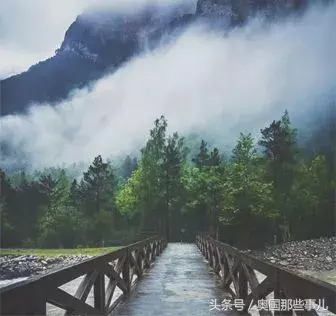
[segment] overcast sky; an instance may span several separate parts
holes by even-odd
[[[195,2],[195,0],[102,0],[72,0],[68,1],[62,0],[1,0],[0,11],[0,79],[14,73],[18,73],[26,69],[30,66],[53,55],[55,51],[61,44],[67,29],[77,16],[86,9],[97,7],[120,8],[134,10],[135,4],[142,5],[145,3],[178,3],[182,1],[189,3]]]
[[[175,42],[135,57],[113,74],[102,79],[89,91],[74,92],[74,97],[54,106],[46,105],[33,107],[27,115],[8,116],[0,119],[1,126],[0,139],[10,143],[14,149],[24,153],[33,169],[90,160],[99,153],[106,157],[129,153],[143,145],[154,120],[162,114],[167,117],[170,130],[184,134],[207,131],[218,144],[233,144],[240,131],[257,133],[273,120],[278,119],[287,108],[291,117],[295,115],[304,118],[315,116],[311,109],[312,105],[323,105],[322,99],[335,99],[336,87],[336,37],[333,31],[336,25],[336,3],[327,10],[312,8],[302,19],[284,21],[265,28],[256,21],[226,36],[199,26],[192,27],[181,35]],[[86,6],[88,2],[71,0],[71,6],[66,10],[60,6],[46,1],[30,0],[0,0],[7,5],[1,7],[5,28],[1,28],[1,67],[25,67],[50,55],[60,45],[67,27]],[[16,157],[10,157],[0,163],[11,166]]]
[[[335,68],[336,38],[330,31],[336,27],[336,4],[328,10],[312,10],[300,21],[291,20],[265,28],[255,22],[225,37],[215,32],[204,31],[202,27],[192,27],[172,44],[136,57],[113,74],[100,80],[92,90],[75,93],[74,97],[55,106],[41,105],[31,109],[30,114],[3,118],[0,139],[8,140],[14,147],[27,154],[34,168],[90,160],[99,153],[105,157],[128,153],[144,143],[145,138],[155,119],[163,114],[167,117],[171,131],[183,133],[207,131],[213,134],[213,139],[224,144],[235,142],[239,132],[258,131],[272,120],[280,118],[281,114],[288,108],[291,117],[296,114],[306,118],[312,115],[310,108],[313,104],[321,104],[321,97],[326,98],[336,91],[336,72]],[[6,163],[12,163],[13,158]]]
[[[31,65],[52,55],[61,43],[67,28],[75,18],[88,4],[91,0],[52,1],[38,0],[1,0],[0,13],[0,75],[5,76],[9,73],[14,72],[19,72],[26,69]]]

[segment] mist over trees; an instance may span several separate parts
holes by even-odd
[[[178,241],[182,239],[192,241],[195,231],[207,231],[219,238],[239,247],[259,247],[273,242],[275,235],[278,242],[326,236],[335,233],[335,160],[336,138],[328,150],[310,152],[298,146],[297,130],[292,127],[288,113],[286,111],[282,117],[261,130],[261,136],[258,142],[249,134],[241,134],[229,158],[217,148],[210,147],[204,139],[200,142],[197,152],[191,152],[185,139],[177,133],[167,134],[167,120],[163,116],[157,119],[142,150],[139,160],[131,156],[126,156],[118,169],[98,155],[81,177],[75,177],[72,169],[51,169],[31,174],[21,173],[9,176],[0,171],[1,183],[1,247],[67,247],[90,246],[123,239],[130,240],[143,231],[157,232],[166,236],[169,240]]]

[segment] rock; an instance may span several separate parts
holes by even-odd
[[[336,269],[336,240],[335,236],[330,238],[321,238],[313,240],[294,241],[274,246],[265,247],[265,249],[261,251],[252,251],[252,254],[258,257],[280,265],[288,267],[292,269],[321,270],[327,270]]]
[[[0,257],[0,280],[9,279],[21,277],[31,276],[35,274],[50,272],[56,269],[59,269],[68,265],[77,264],[82,261],[92,257],[92,256],[83,255],[73,256],[46,257],[40,257],[29,255],[31,256],[4,256]]]

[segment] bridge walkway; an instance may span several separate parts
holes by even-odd
[[[219,311],[211,310],[210,301],[216,299],[218,303],[229,296],[216,285],[216,276],[210,269],[208,264],[205,260],[195,244],[169,243],[167,247],[157,259],[154,265],[149,272],[145,275],[129,298],[114,311],[112,315],[127,316],[150,316],[187,315],[202,316],[219,314]],[[237,312],[226,312],[226,315],[238,315]]]

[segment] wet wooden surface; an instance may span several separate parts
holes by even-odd
[[[197,316],[214,315],[219,314],[224,315],[223,311],[213,310],[210,301],[216,299],[219,304],[229,296],[216,285],[216,277],[209,267],[195,244],[191,244],[169,243],[167,247],[157,260],[151,269],[140,282],[137,287],[131,295],[112,315],[128,316],[129,315],[139,316],[170,315],[193,315]],[[235,312],[225,312],[225,315],[239,315]]]

